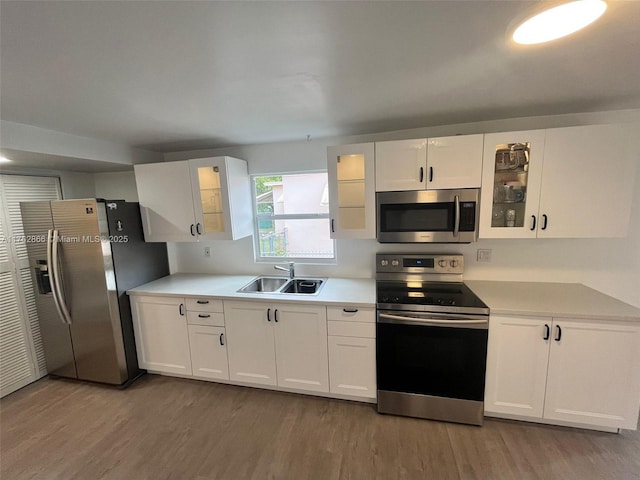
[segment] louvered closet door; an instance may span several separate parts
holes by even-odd
[[[25,243],[22,238],[24,234],[20,210],[20,202],[50,200],[60,199],[59,178],[4,175],[0,175],[0,282],[0,396],[4,396],[41,377],[47,373],[35,302],[32,280]]]

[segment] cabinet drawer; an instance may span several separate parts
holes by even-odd
[[[327,322],[328,324],[328,335],[333,336],[358,337],[365,338],[375,338],[376,330],[375,323],[354,322],[344,321],[331,321],[331,320]]]
[[[327,307],[327,316],[328,320],[350,321],[355,322],[362,322],[375,323],[375,308],[365,307],[366,308],[358,307],[353,307],[346,305],[347,306],[333,307]]]
[[[224,314],[220,313],[209,312],[203,311],[199,312],[193,311],[187,311],[187,323],[191,325],[204,325],[224,327]]]
[[[208,298],[206,297],[196,297],[192,298],[186,298],[186,307],[188,311],[205,312],[223,312],[223,304],[222,300]]]

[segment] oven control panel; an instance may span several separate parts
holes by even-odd
[[[388,254],[376,254],[376,272],[381,273],[405,273],[462,274],[464,270],[464,255],[456,254]]]

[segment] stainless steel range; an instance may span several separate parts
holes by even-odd
[[[377,254],[376,258],[377,318],[377,356],[378,412],[424,418],[482,425],[489,309],[462,281],[465,260],[462,255]]]

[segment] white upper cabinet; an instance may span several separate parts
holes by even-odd
[[[483,134],[431,138],[381,142],[376,142],[376,191],[404,191],[430,189],[480,188],[482,173]]]
[[[486,134],[484,140],[484,146],[479,238],[535,238],[539,224],[538,211],[540,190],[543,168],[545,130],[526,131]]]
[[[434,138],[427,139],[427,189],[447,189],[470,188],[480,188],[482,175],[482,160],[484,135],[479,134],[475,135],[464,135]]]
[[[196,241],[196,236],[189,233],[195,230],[195,217],[193,205],[190,170],[186,161],[151,164],[135,165],[134,170],[145,238],[149,242],[163,242]]]
[[[479,236],[484,238],[557,238],[623,237],[627,235],[637,166],[640,158],[639,138],[632,125],[591,125],[522,132],[487,134],[485,140]]]
[[[401,191],[420,190],[426,188],[427,148],[427,139],[413,139],[396,141],[376,142],[376,191]]]
[[[366,143],[331,147],[327,148],[327,163],[329,190],[331,238],[376,238],[375,181],[374,143]]]
[[[640,160],[640,143],[638,139],[638,124],[633,129],[631,125],[597,125],[550,129],[546,131],[543,178],[541,189],[539,211],[543,221],[538,232],[538,237],[555,238],[626,237],[630,218],[636,170]]]
[[[227,240],[240,238],[253,234],[252,217],[251,192],[246,162],[232,157],[213,157],[185,161],[138,165],[134,166],[144,232],[146,241],[174,241]]]

